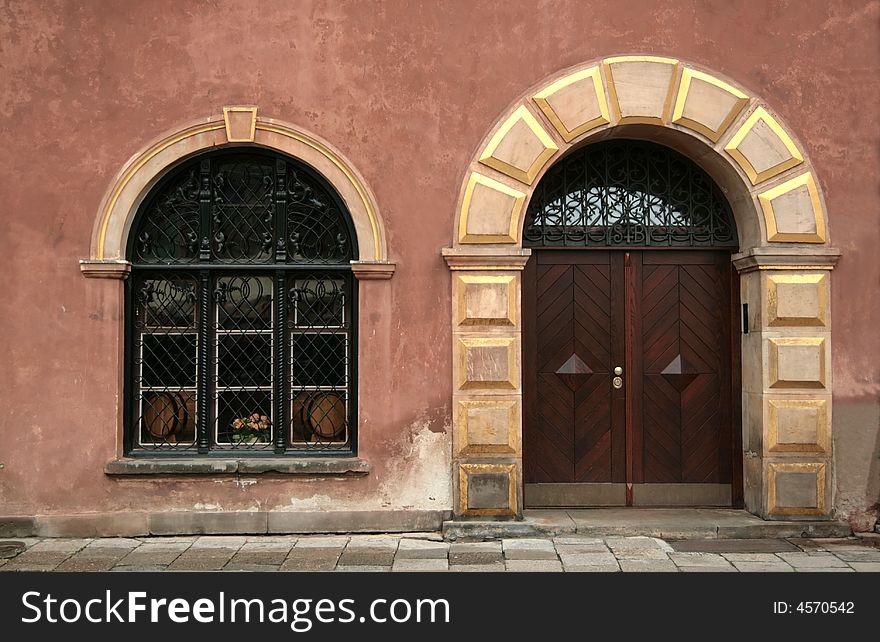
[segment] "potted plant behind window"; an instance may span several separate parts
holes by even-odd
[[[233,434],[233,443],[240,444],[247,444],[266,443],[269,441],[271,426],[271,422],[267,416],[256,413],[251,414],[251,415],[233,420],[232,424]]]

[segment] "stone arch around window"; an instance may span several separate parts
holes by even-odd
[[[522,243],[524,214],[539,180],[556,161],[580,146],[615,138],[650,140],[672,148],[699,164],[725,193],[736,222],[740,252],[734,255],[749,332],[742,337],[743,483],[745,508],[764,517],[814,519],[831,512],[831,376],[830,273],[840,253],[830,245],[826,212],[819,182],[803,147],[780,118],[761,100],[720,75],[671,57],[625,55],[591,61],[545,79],[515,100],[480,143],[463,179],[455,214],[452,246],[442,251],[451,270],[453,363],[453,453],[457,516],[519,517],[522,510],[521,272],[531,253]]]
[[[313,168],[334,188],[348,209],[354,226],[360,252],[359,260],[353,262],[352,267],[358,279],[391,278],[395,265],[389,261],[385,227],[374,196],[361,175],[340,151],[316,135],[280,120],[258,116],[256,107],[235,107],[224,107],[223,113],[182,126],[156,140],[135,154],[119,171],[102,200],[93,226],[89,257],[80,261],[80,269],[86,277],[123,278],[129,268],[125,255],[130,227],[142,201],[158,181],[179,162],[200,152],[223,146],[256,146],[279,152],[296,159]]]

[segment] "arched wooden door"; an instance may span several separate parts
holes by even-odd
[[[523,276],[524,394],[523,451],[526,506],[655,505],[731,506],[740,500],[733,481],[739,476],[733,459],[740,383],[735,358],[738,339],[731,326],[738,307],[729,254],[736,239],[728,204],[701,170],[674,152],[652,144],[620,141],[585,148],[565,159],[544,178],[530,207],[524,238],[534,249]]]

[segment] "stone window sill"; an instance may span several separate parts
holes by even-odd
[[[264,458],[240,459],[165,458],[139,459],[134,458],[114,460],[106,463],[104,473],[111,476],[176,475],[225,475],[248,474],[271,474],[317,476],[362,476],[370,473],[371,465],[365,460],[353,457],[339,458]]]

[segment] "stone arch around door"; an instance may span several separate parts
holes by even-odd
[[[541,176],[554,162],[574,147],[612,137],[654,140],[684,153],[711,175],[731,203],[739,235],[740,253],[733,255],[748,332],[742,334],[742,393],[744,502],[747,509],[766,518],[811,519],[826,517],[832,509],[830,273],[840,253],[831,246],[821,190],[810,160],[784,123],[760,99],[715,74],[673,58],[633,55],[594,60],[546,79],[521,96],[498,120],[476,150],[463,181],[456,210],[453,245],[443,251],[452,276],[454,513],[460,517],[519,518],[522,510],[522,471],[521,272],[531,253],[521,245],[525,209]]]

